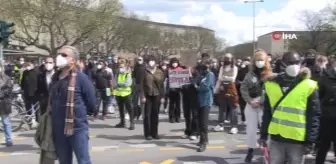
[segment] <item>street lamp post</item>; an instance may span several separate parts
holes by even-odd
[[[247,0],[243,2],[246,3],[252,3],[253,7],[253,44],[252,42],[253,46],[253,52],[254,54],[255,46],[256,46],[255,43],[255,27],[256,29],[255,24],[255,18],[256,12],[255,14],[256,3],[260,2],[264,2],[264,0]]]

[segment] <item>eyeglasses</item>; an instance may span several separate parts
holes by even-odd
[[[58,55],[61,55],[63,57],[67,57],[70,56],[64,53],[58,53]]]

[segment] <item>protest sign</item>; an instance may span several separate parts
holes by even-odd
[[[182,69],[180,70],[169,70],[169,88],[181,88],[182,85],[189,84],[190,82],[190,70],[188,69]]]

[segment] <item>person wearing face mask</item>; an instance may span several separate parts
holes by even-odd
[[[264,97],[262,98],[264,110],[260,132],[259,146],[265,147],[268,136],[270,136],[270,143],[269,147],[270,153],[270,164],[280,164],[286,162],[289,164],[295,164],[304,163],[304,157],[312,148],[312,144],[316,142],[319,132],[321,111],[318,90],[318,85],[316,81],[310,79],[310,71],[307,67],[301,68],[300,56],[295,52],[285,52],[282,58],[282,61],[286,66],[284,74],[280,74],[274,77],[267,79],[264,83]]]
[[[11,81],[10,77],[5,74],[4,73],[3,68],[4,67],[0,66],[0,106],[1,104],[0,112],[0,116],[4,132],[5,141],[5,145],[6,147],[10,147],[13,146],[13,142],[12,129],[11,123],[9,115],[10,115],[12,111],[11,106],[8,102],[11,102],[12,100],[11,96],[12,94],[13,84]]]
[[[241,113],[241,122],[238,124],[245,124],[246,119],[245,118],[244,110],[246,105],[246,102],[242,97],[240,89],[239,89],[246,75],[249,71],[249,66],[248,68],[249,63],[247,61],[243,61],[239,68],[236,81],[236,86],[238,93],[239,102],[239,106]]]
[[[208,142],[209,142],[208,137],[208,132],[209,114],[211,107],[213,103],[214,83],[214,78],[215,80],[214,74],[210,71],[210,67],[211,61],[207,60],[203,60],[201,65],[200,68],[201,72],[200,73],[192,83],[196,89],[197,93],[198,105],[198,119],[197,119],[200,138],[197,151],[199,152],[203,152],[206,150]]]
[[[35,109],[35,106],[37,102],[37,97],[36,93],[37,89],[37,82],[38,76],[37,72],[34,68],[34,65],[31,63],[29,62],[24,64],[25,70],[22,74],[21,84],[21,88],[22,88],[24,94],[23,95],[25,102],[25,108],[30,116]],[[36,112],[34,117],[31,121],[31,125],[32,127],[36,127],[37,125],[37,121],[38,113]]]
[[[236,107],[238,106],[238,94],[235,83],[238,72],[238,70],[237,66],[235,66],[234,60],[232,54],[228,53],[224,55],[224,64],[220,69],[215,89],[215,93],[218,94],[218,98],[220,103],[219,105],[219,109],[218,124],[214,129],[214,131],[218,132],[220,131],[224,131],[224,123],[232,123],[232,127],[230,131],[230,133],[236,134],[238,131],[237,124],[238,124]],[[225,113],[225,118],[224,116]]]
[[[39,110],[40,115],[42,115],[46,112],[47,108],[48,101],[49,95],[49,89],[52,79],[53,76],[55,72],[55,66],[54,59],[51,57],[47,57],[45,60],[44,68],[45,68],[43,72],[38,75],[37,88],[37,94],[40,105],[40,112]]]
[[[143,82],[146,69],[146,65],[145,67],[143,56],[142,58],[141,56],[136,59],[137,60],[134,66],[134,68],[133,73],[132,73],[135,85],[134,84],[133,101],[134,116],[138,121],[140,117],[143,110],[144,106],[142,103],[138,103],[141,101],[139,101],[140,97],[139,96],[140,92],[140,88]]]
[[[56,59],[56,65],[59,70],[54,75],[50,87],[50,101],[51,119],[53,140],[57,156],[59,163],[65,164],[69,164],[73,162],[73,153],[75,152],[78,164],[92,164],[89,152],[89,128],[88,123],[87,110],[95,112],[96,110],[96,96],[94,87],[87,75],[77,69],[77,64],[80,54],[76,48],[72,46],[63,46],[58,51]]]
[[[159,139],[160,139],[160,137],[158,133],[159,115],[159,108],[160,104],[164,103],[164,74],[161,70],[157,68],[156,62],[156,58],[153,56],[149,56],[148,59],[148,66],[145,73],[144,80],[144,81],[141,87],[140,95],[141,99],[141,102],[145,104],[144,115],[144,124],[143,122],[144,130],[144,136],[146,140]]]
[[[112,73],[107,71],[106,68],[104,61],[99,61],[97,64],[97,69],[93,76],[94,82],[95,82],[95,86],[97,90],[97,109],[99,109],[95,111],[99,111],[100,105],[102,104],[102,114],[101,119],[104,120],[106,119],[108,106],[109,99],[110,93],[110,89],[112,88],[113,82],[113,77]],[[98,116],[98,113],[100,112],[97,112],[93,114],[94,118],[95,120]]]
[[[322,115],[321,120],[321,127],[319,133],[319,142],[317,150],[316,159],[316,164],[324,164],[326,159],[326,155],[327,155],[332,143],[333,143],[334,151],[336,157],[336,151],[335,147],[336,141],[336,134],[334,128],[336,121],[336,110],[335,112],[336,101],[336,58],[334,57],[330,59],[331,66],[326,71],[325,76],[321,77],[319,81],[319,94],[321,102]],[[334,157],[333,161],[336,161],[336,158]]]
[[[261,101],[263,80],[273,75],[270,62],[269,63],[268,57],[265,51],[260,49],[257,49],[255,54],[252,58],[251,66],[248,72],[241,83],[240,88],[241,98],[246,102],[247,102],[246,106],[240,106],[242,113],[244,113],[246,120],[246,129],[247,137],[246,141],[248,146],[247,154],[245,158],[245,162],[248,163],[252,162],[254,151],[257,147],[256,145],[257,141],[257,133],[258,127],[261,123],[262,111],[263,110]]]
[[[164,80],[164,86],[165,86],[169,85],[167,84],[168,80],[168,69],[169,61],[163,61],[160,65],[160,67],[162,71],[164,74],[165,79]],[[160,108],[161,110],[161,105],[163,105],[164,111],[166,113],[168,113],[168,108],[167,110],[168,105],[169,95],[167,91],[167,88],[165,88],[165,100],[164,104],[160,104]]]
[[[117,75],[116,76],[116,85],[113,89],[113,95],[116,96],[116,100],[119,108],[120,120],[121,118],[120,123],[119,123],[114,127],[119,128],[125,128],[125,107],[128,113],[130,122],[129,130],[134,130],[135,126],[134,125],[134,120],[132,98],[132,77],[131,73],[127,69],[126,60],[122,59],[119,59],[119,70]]]
[[[167,89],[169,97],[169,119],[170,123],[175,123],[175,122],[179,123],[180,122],[181,112],[181,98],[180,94],[181,90],[180,88],[170,88],[169,83],[169,73],[167,79],[168,79],[167,84]],[[177,70],[181,70],[184,68],[179,64],[179,60],[176,58],[172,58],[170,61],[170,67],[167,69],[170,71]]]

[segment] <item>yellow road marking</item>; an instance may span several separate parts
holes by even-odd
[[[140,164],[152,164],[152,163],[144,161],[142,162],[138,163]]]
[[[93,148],[92,151],[95,152],[104,152],[105,150],[105,148]]]
[[[166,160],[160,163],[161,164],[171,164],[176,160],[171,159],[167,159],[169,160]]]
[[[117,151],[121,152],[142,152],[146,150],[143,149],[122,149]]]
[[[6,157],[10,155],[8,153],[4,153],[0,152],[0,157]]]
[[[226,147],[222,146],[209,146],[206,148],[213,149],[224,149]]]
[[[167,151],[180,150],[185,150],[185,148],[179,147],[161,147],[160,150],[163,151]]]
[[[245,144],[241,144],[243,145],[236,145],[236,147],[241,148],[245,148],[249,146]]]

